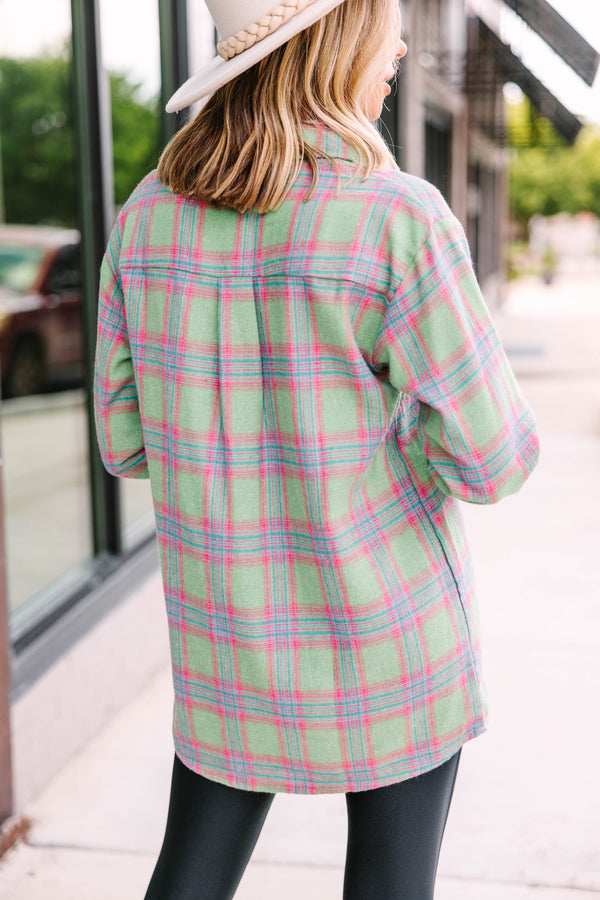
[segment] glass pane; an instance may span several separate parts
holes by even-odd
[[[204,0],[188,0],[187,7],[189,43],[189,64],[191,73],[196,72],[216,54],[215,41],[215,30],[213,21]]]
[[[81,287],[72,100],[71,29],[69,0],[2,0],[0,7],[0,362],[2,386],[1,422],[9,605],[11,612],[23,611],[42,591],[79,564],[89,561],[91,548],[86,417],[86,399],[82,383]]]
[[[118,210],[139,181],[157,165],[160,146],[159,92],[160,88],[160,57],[158,3],[149,4],[144,0],[100,0],[103,54],[104,65],[109,74],[112,116],[115,206]],[[152,501],[149,482],[144,480],[120,479],[123,542],[125,549],[133,546],[154,528]],[[132,52],[132,35],[136,47],[143,48],[143,52]]]

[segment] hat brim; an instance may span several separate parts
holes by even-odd
[[[345,0],[317,0],[271,34],[244,51],[228,60],[223,59],[220,55],[216,55],[198,72],[185,81],[171,97],[165,107],[168,113],[176,112],[209,95],[235,77],[250,68],[278,47],[285,43],[296,34],[313,24]]]

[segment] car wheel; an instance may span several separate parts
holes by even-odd
[[[32,335],[20,339],[14,347],[10,360],[4,386],[4,396],[9,397],[20,397],[40,392],[45,382],[45,364],[43,343],[40,339]]]

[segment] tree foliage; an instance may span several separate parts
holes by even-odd
[[[117,205],[122,204],[142,177],[157,165],[160,148],[160,125],[158,109],[158,100],[142,103],[137,97],[140,85],[130,83],[125,75],[112,73],[110,77],[111,90],[115,199]]]
[[[563,211],[572,214],[584,211],[591,211],[600,217],[600,128],[593,125],[584,126],[574,146],[569,146],[548,121],[535,113],[525,97],[521,103],[508,105],[508,143],[511,148],[510,183],[511,212],[515,219],[523,225],[535,214],[550,216]]]
[[[28,59],[0,58],[0,157],[5,221],[13,223],[48,224],[77,227],[77,195],[72,69],[68,43],[60,56],[46,55]],[[122,203],[140,179],[156,165],[159,151],[158,102],[138,100],[139,85],[130,83],[125,75],[112,73],[110,79],[116,205]]]

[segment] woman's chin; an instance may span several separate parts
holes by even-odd
[[[383,100],[377,107],[374,113],[371,117],[371,121],[375,121],[381,117],[383,110]]]

